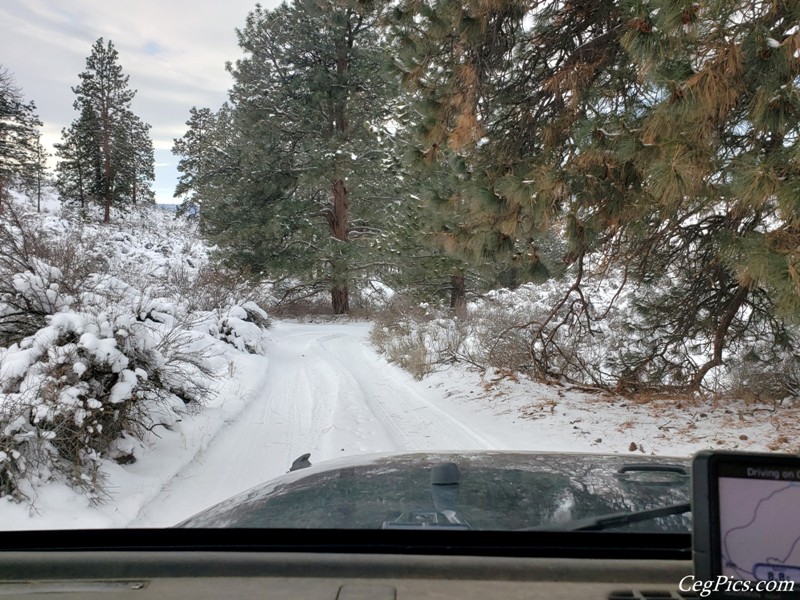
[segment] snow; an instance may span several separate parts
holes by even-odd
[[[18,345],[13,345],[6,349],[0,347],[0,381],[5,381],[15,379],[21,377],[35,360],[37,354],[31,349],[21,350]]]
[[[120,372],[117,382],[112,387],[109,396],[109,401],[113,404],[121,402],[130,398],[138,382],[136,374],[132,371],[126,369]]]
[[[666,398],[642,405],[623,398],[565,387],[543,385],[497,373],[480,373],[459,366],[436,372],[419,382],[387,361],[368,344],[370,322],[305,323],[277,322],[270,331],[268,348],[264,356],[241,353],[230,347],[228,375],[212,403],[198,415],[183,414],[173,430],[156,429],[144,444],[128,438],[116,449],[137,455],[137,462],[123,466],[107,460],[102,466],[110,496],[98,505],[61,484],[45,483],[34,489],[36,508],[0,500],[0,529],[88,528],[99,527],[160,527],[174,524],[223,499],[287,472],[293,460],[308,451],[313,463],[345,456],[395,451],[453,450],[532,450],[685,456],[704,448],[772,449],[779,436],[796,437],[797,410],[771,414],[763,406],[741,403],[713,406]]]
[[[60,388],[55,402],[37,404],[28,418],[22,416],[5,425],[2,435],[21,439],[32,434],[30,420],[43,419],[53,410],[66,411],[77,422],[100,428],[86,417],[101,405],[82,379],[99,362],[116,375],[108,394],[111,404],[129,400],[154,373],[129,360],[121,348],[128,344],[139,352],[156,352],[164,335],[180,336],[180,351],[194,358],[184,368],[206,367],[220,376],[201,410],[191,410],[177,397],[165,398],[142,441],[124,433],[103,457],[92,456],[107,493],[98,499],[45,472],[30,473],[21,485],[28,502],[0,497],[0,530],[170,526],[234,494],[287,472],[294,458],[310,451],[312,463],[349,456],[386,452],[490,450],[556,451],[687,456],[703,448],[797,451],[800,407],[751,401],[653,397],[640,401],[586,388],[532,382],[507,371],[479,371],[461,363],[439,367],[420,381],[388,360],[370,344],[371,322],[348,321],[313,323],[278,321],[265,333],[268,314],[252,300],[205,307],[198,297],[192,309],[170,295],[164,282],[197,270],[207,259],[208,249],[167,218],[132,228],[133,214],[123,229],[90,231],[112,263],[112,274],[88,279],[97,294],[73,298],[59,292],[63,274],[45,265],[13,282],[20,290],[50,302],[53,312],[45,326],[19,343],[0,349],[0,401],[5,384],[21,379],[20,392],[42,385],[42,361],[65,366],[70,383]],[[492,302],[536,311],[543,299],[532,294],[527,298],[497,291]],[[55,215],[56,208],[48,203],[41,223],[55,232],[67,232],[69,225]],[[391,298],[394,291],[375,280],[363,294],[378,304]],[[0,465],[21,459],[17,450],[0,449]],[[158,355],[158,369],[166,368],[176,357],[166,350]],[[450,334],[451,320],[435,320],[443,338]],[[156,371],[164,383],[182,385],[169,371]],[[186,314],[191,314],[190,329],[175,329]],[[104,305],[109,293],[119,299],[118,305]],[[73,334],[69,341],[55,345],[65,332]],[[204,382],[200,371],[190,371],[190,377]],[[87,299],[98,305],[87,311]],[[80,299],[84,310],[73,308]]]

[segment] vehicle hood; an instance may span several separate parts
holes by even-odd
[[[542,527],[558,529],[559,525],[599,515],[646,510],[689,501],[689,459],[619,455],[513,452],[436,453],[384,454],[350,457],[322,463],[283,475],[220,503],[179,524],[178,527],[311,528],[383,528],[449,527],[488,530],[511,530]],[[687,515],[672,515],[623,526],[624,531],[690,532],[691,522]]]

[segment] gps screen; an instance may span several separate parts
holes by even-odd
[[[703,451],[694,456],[692,468],[692,488],[693,538],[695,573],[698,589],[715,592],[714,598],[799,598],[800,594],[793,582],[800,583],[800,456],[790,455]]]
[[[719,492],[719,519],[722,574],[735,578],[760,581],[773,580],[788,580],[800,582],[800,471],[792,469],[743,467],[745,473],[735,473],[736,469],[731,465],[725,465],[723,471],[735,471],[729,475],[721,472],[718,480]]]

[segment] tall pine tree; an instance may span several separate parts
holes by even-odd
[[[11,73],[0,65],[0,211],[3,206],[3,198],[6,192],[17,179],[30,172],[34,165],[39,164],[37,146],[39,138],[38,129],[41,123],[35,113],[35,105],[31,102],[26,102]]]
[[[532,232],[550,227],[566,236],[565,261],[575,266],[576,282],[570,291],[588,315],[588,303],[579,293],[586,257],[602,251],[606,265],[616,263],[647,292],[637,304],[653,328],[621,369],[636,378],[681,382],[696,390],[710,370],[721,364],[727,343],[749,339],[756,330],[783,337],[782,317],[800,318],[800,287],[798,247],[798,139],[800,135],[799,40],[800,4],[791,1],[711,0],[702,4],[670,0],[558,2],[547,0],[505,3],[407,0],[394,11],[395,31],[404,48],[401,60],[405,79],[421,97],[421,113],[430,114],[419,137],[423,159],[457,151],[473,175],[473,187],[459,198],[468,215],[460,228],[466,245],[484,242],[474,233],[495,232],[522,242]]]
[[[117,167],[114,183],[115,189],[115,197],[129,199],[130,203],[135,205],[140,202],[152,203],[156,200],[150,184],[154,179],[154,153],[153,144],[149,134],[150,125],[143,122],[133,113],[128,113],[121,121],[116,137],[118,141],[114,148],[113,157],[113,162]]]
[[[236,137],[232,128],[230,106],[226,103],[215,113],[207,108],[191,107],[190,118],[186,121],[187,131],[181,138],[174,140],[172,153],[180,157],[177,167],[180,176],[173,196],[182,200],[178,212],[191,215],[199,214],[203,206],[207,204],[211,205],[215,200],[224,201],[227,183],[234,180],[239,173],[238,161],[236,157]]]
[[[83,209],[87,200],[98,201],[103,197],[103,160],[99,135],[99,127],[93,111],[90,106],[83,106],[78,119],[71,124],[69,128],[62,130],[62,141],[55,146],[58,161],[56,169],[56,186],[63,198],[77,199]]]
[[[26,163],[22,176],[22,184],[23,188],[29,196],[36,199],[37,208],[37,212],[41,212],[41,203],[44,185],[49,182],[49,177],[47,161],[50,156],[41,141],[41,134],[37,133],[36,137],[30,142],[31,150],[29,154],[29,162]]]
[[[371,242],[381,233],[382,216],[393,211],[398,201],[393,179],[386,176],[387,153],[382,142],[392,100],[397,98],[392,78],[386,68],[389,57],[382,42],[377,6],[353,0],[302,0],[268,11],[258,7],[249,16],[238,40],[246,56],[229,67],[236,83],[230,93],[232,124],[225,153],[230,164],[228,193],[203,204],[203,226],[215,239],[231,241],[229,255],[258,272],[268,272],[277,276],[298,277],[312,286],[324,286],[328,288],[334,313],[348,313],[351,282],[377,268],[385,261],[370,252]],[[189,161],[183,163],[189,173],[194,168]]]
[[[102,199],[105,223],[109,221],[111,204],[117,202],[136,202],[140,199],[152,200],[151,184],[154,178],[153,146],[149,136],[149,126],[141,121],[131,110],[131,102],[136,92],[128,87],[129,77],[123,73],[118,61],[118,53],[110,40],[106,45],[101,37],[93,46],[84,71],[79,75],[81,83],[72,89],[77,97],[73,105],[80,115],[70,128],[63,132],[63,140],[57,151],[62,161],[59,165],[59,183],[62,194],[79,199],[83,203],[87,197]]]

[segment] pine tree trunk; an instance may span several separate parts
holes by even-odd
[[[110,155],[109,126],[108,109],[104,107],[103,116],[103,150],[104,156],[105,186],[104,219],[104,223],[110,223],[111,190],[111,164]]]
[[[85,209],[85,194],[84,185],[83,170],[79,160],[78,163],[78,170],[77,168],[78,175],[79,197],[81,209]]]
[[[463,271],[457,270],[451,276],[451,290],[450,307],[457,316],[464,316],[466,313],[466,290],[465,277]]]
[[[333,210],[329,218],[329,225],[333,238],[346,244],[349,239],[348,231],[349,205],[348,191],[343,180],[339,178],[333,185]],[[347,266],[339,262],[332,264],[332,272],[333,282],[331,292],[332,306],[334,314],[349,314],[349,297],[347,279]]]
[[[349,206],[348,191],[343,180],[339,179],[333,184],[333,216],[331,224],[331,231],[334,238],[340,241],[348,242],[348,214]]]
[[[103,190],[103,157],[98,155],[95,158],[93,162],[94,178],[94,183],[92,193],[89,197],[89,199],[95,202],[102,201],[102,198],[99,197]]]
[[[349,313],[349,294],[347,285],[343,284],[332,288],[331,293],[332,306],[334,314],[339,315]]]
[[[4,183],[5,183],[2,177],[0,177],[0,214],[3,212],[4,208],[3,200],[4,188]]]
[[[338,41],[336,52],[337,56],[336,65],[337,78],[339,85],[333,89],[333,112],[331,125],[340,136],[340,141],[346,140],[348,133],[349,125],[346,114],[347,96],[345,91],[347,72],[349,68],[349,53],[348,41],[346,37]],[[349,194],[344,181],[341,177],[333,183],[333,210],[330,222],[331,231],[334,238],[344,244],[349,243]],[[333,282],[331,292],[333,314],[349,314],[348,265],[342,262],[338,262],[332,266]]]

